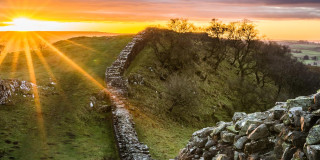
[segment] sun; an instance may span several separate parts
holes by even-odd
[[[55,31],[61,29],[62,25],[62,23],[53,21],[46,21],[36,20],[24,17],[18,17],[20,18],[15,18],[10,22],[4,22],[9,26],[6,26],[7,30],[14,31]]]
[[[11,21],[13,22],[7,22],[7,23],[12,30],[17,31],[34,31],[38,29],[38,27],[39,21],[34,20],[27,18],[22,17],[20,18],[16,18]]]

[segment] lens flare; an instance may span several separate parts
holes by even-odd
[[[7,55],[9,50],[11,50],[12,47],[14,47],[14,44],[13,44],[15,40],[15,37],[11,37],[10,39],[6,44],[6,45],[0,55],[0,67],[3,61]]]
[[[37,86],[37,82],[33,64],[32,57],[30,50],[30,46],[28,41],[28,37],[25,37],[23,41],[24,45],[24,50],[27,61],[27,64],[30,78],[31,82],[35,85],[32,85],[32,88],[34,96],[36,111],[37,119],[39,127],[40,134],[43,144],[45,144],[46,140],[46,132],[45,130],[43,117],[41,105],[39,94]]]
[[[28,18],[22,17],[18,18],[13,19],[11,22],[3,22],[8,26],[2,27],[4,28],[8,28],[5,30],[14,31],[54,31],[58,29],[63,27],[63,23],[59,22],[49,21],[45,21],[33,20]]]
[[[62,58],[62,59],[68,63],[68,64],[79,72],[92,82],[98,87],[101,89],[105,89],[103,90],[108,94],[111,95],[111,94],[107,89],[106,91],[105,87],[94,78],[78,65],[68,57],[62,52],[47,41],[42,37],[40,35],[36,34],[37,37],[43,42],[52,50],[55,51],[53,52]]]
[[[33,50],[39,58],[42,64],[45,68],[50,77],[51,77],[53,81],[57,82],[57,80],[54,75],[51,69],[43,55],[39,48],[39,44],[36,44],[36,40],[35,42],[34,37],[30,37],[30,43],[33,49],[34,47],[34,50]]]
[[[20,52],[15,52],[13,53],[14,55],[12,63],[11,70],[10,75],[11,73],[10,77],[13,78],[15,77],[15,73],[17,68],[18,60],[19,60]]]

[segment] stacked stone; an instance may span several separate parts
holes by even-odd
[[[127,45],[120,53],[120,54],[115,62],[108,68],[107,69],[105,76],[106,76],[106,83],[107,83],[109,87],[116,87],[117,91],[116,92],[120,95],[125,95],[127,92],[127,88],[128,80],[126,79],[122,76],[124,72],[129,66],[132,61],[137,54],[142,50],[143,46],[141,43],[143,43],[143,36],[144,32],[141,32],[133,38],[133,40],[127,44]]]
[[[32,88],[32,84],[28,82],[24,81],[14,80],[16,79],[12,79],[8,80],[0,80],[0,105],[7,105],[12,103],[12,97],[17,94],[20,93],[25,96],[33,95],[32,94],[31,90]]]
[[[144,44],[143,37],[144,32],[141,32],[133,38],[132,42],[128,43],[128,45],[123,49],[115,62],[107,69],[106,74],[106,81],[109,91],[112,95],[111,100],[114,106],[112,110],[113,118],[113,126],[118,146],[119,153],[122,160],[151,160],[148,147],[139,141],[137,134],[134,127],[134,123],[132,118],[129,112],[126,108],[125,99],[124,97],[127,93],[127,88],[128,80],[123,77],[123,72],[127,69],[134,58],[143,48]]]
[[[113,121],[116,138],[120,155],[120,158],[124,160],[150,160],[151,158],[149,151],[149,148],[138,140],[138,137],[134,127],[134,123],[132,118],[129,112],[125,107],[125,103],[121,100],[118,99],[117,101],[112,101],[114,102],[113,115]],[[115,96],[111,98],[116,98]]]
[[[320,160],[320,93],[314,95],[305,97],[298,97],[295,99],[291,99],[286,102],[277,102],[273,108],[265,112],[259,112],[248,114],[241,112],[236,112],[233,117],[231,122],[218,122],[215,127],[209,127],[195,132],[185,148],[181,150],[179,156],[175,159],[188,160],[196,159],[213,160],[242,160],[247,159],[254,160],[258,159],[271,160],[302,160],[306,159],[313,160]]]

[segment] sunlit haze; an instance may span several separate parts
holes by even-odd
[[[140,1],[134,0],[122,0],[118,1],[102,0],[81,0],[77,1],[71,0],[67,1],[57,0],[6,0],[0,2],[1,17],[0,22],[0,31],[98,31],[112,33],[136,33],[151,25],[165,25],[170,18],[186,18],[197,24],[203,25],[207,25],[212,18],[218,18],[224,21],[234,21],[246,18],[254,21],[260,31],[260,35],[265,35],[268,39],[291,40],[319,40],[320,34],[318,28],[320,28],[319,14],[320,2],[316,1],[290,1],[286,0],[278,1],[269,1],[265,0],[257,1],[248,0],[240,1],[231,0],[225,1],[217,0],[209,1],[205,0],[195,1],[189,1],[175,0],[171,1],[163,0],[144,0]]]

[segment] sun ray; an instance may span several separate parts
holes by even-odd
[[[17,71],[17,66],[20,54],[20,52],[14,52],[13,55],[14,53],[13,61],[12,59],[11,71],[10,78],[14,78],[15,77],[16,69]]]
[[[103,87],[105,86],[101,84],[89,74],[83,69],[74,62],[62,52],[47,41],[42,37],[40,35],[36,34],[37,37],[42,41],[52,50],[65,61],[75,69],[96,85],[98,87],[103,90],[105,94],[106,94],[115,101],[119,102],[119,98],[118,97],[113,95],[108,89],[108,85],[107,87]]]
[[[33,37],[31,37],[29,38],[30,44],[34,50],[34,51],[39,58],[42,64],[45,68],[49,75],[52,79],[53,81],[57,82],[57,80],[54,75],[51,69],[43,55],[43,54],[38,48],[38,46],[35,41]]]
[[[32,11],[30,8],[30,1],[26,0],[22,1],[21,0],[17,1],[11,0],[6,0],[7,5],[10,7],[14,7],[16,9],[10,9],[4,10],[5,14],[1,15],[3,16],[7,19],[9,20],[10,19],[20,17],[28,17],[32,18],[37,16],[41,10],[42,10],[49,4],[51,0],[41,0],[41,2],[38,2],[36,8],[32,8]]]
[[[4,44],[7,42],[3,42],[10,37],[12,37],[13,36],[11,32],[5,32],[0,38],[0,43],[4,43]]]
[[[11,71],[10,78],[14,78],[16,73],[18,62],[20,54],[20,51],[16,51],[13,53],[14,55],[12,62]],[[16,46],[20,46],[17,48],[20,48],[21,40],[21,38],[18,39],[13,41],[15,42],[14,45]]]
[[[8,40],[8,44],[7,42],[3,50],[1,51],[0,56],[0,68],[1,66],[1,65],[8,53],[11,49],[12,46],[13,48],[13,43],[15,39],[15,36],[11,37],[9,41]]]
[[[62,96],[66,101],[66,97],[64,92],[59,82],[55,76],[47,61],[43,55],[43,53],[38,49],[36,48],[38,48],[35,40],[33,36],[32,36],[29,38],[31,46],[33,46],[35,48],[34,51],[40,60],[42,64],[45,68],[47,72],[51,78],[56,84],[56,88],[59,90],[62,95]]]
[[[75,69],[82,74],[88,79],[101,89],[102,89],[106,88],[101,84],[94,78],[83,69],[79,66],[73,61],[62,52],[47,41],[39,35],[37,33],[36,35],[39,39],[45,43],[46,43],[46,45],[65,61]]]
[[[36,111],[37,119],[39,127],[40,134],[43,144],[45,144],[46,140],[46,132],[44,126],[44,122],[43,117],[41,104],[38,90],[37,86],[37,82],[33,64],[32,57],[30,50],[30,47],[27,36],[23,40],[24,46],[24,50],[27,61],[27,64],[30,78],[31,82],[35,85],[32,85],[32,88],[34,96]]]

